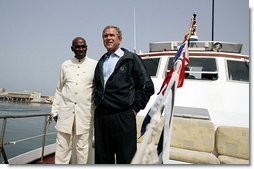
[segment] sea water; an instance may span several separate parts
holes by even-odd
[[[27,140],[23,140],[30,137],[37,136],[43,134],[44,130],[45,116],[39,116],[41,117],[18,118],[11,118],[7,119],[7,123],[4,135],[4,149],[8,159],[18,155],[32,150],[41,147],[43,139],[43,137],[34,138]],[[50,113],[51,108],[51,104],[28,103],[15,102],[5,101],[0,101],[0,115],[18,115],[39,114]],[[50,144],[55,143],[56,133],[55,127],[55,122],[51,122],[48,128],[47,132],[48,134],[46,138],[46,145]],[[1,131],[2,134],[3,126],[3,119],[0,119],[0,123]],[[3,156],[1,152],[0,157],[0,162],[4,161],[3,160]],[[12,141],[14,143],[7,144]]]

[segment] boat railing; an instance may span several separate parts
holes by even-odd
[[[46,142],[46,136],[50,134],[54,134],[56,132],[48,133],[47,132],[48,128],[51,121],[49,118],[50,113],[39,113],[41,114],[35,113],[37,114],[29,114],[9,115],[0,115],[0,119],[3,119],[3,121],[0,136],[0,147],[1,153],[3,157],[4,161],[5,164],[9,164],[8,159],[3,145],[14,144],[18,142],[24,141],[35,138],[40,137],[42,137],[42,141],[41,146],[42,147],[41,154],[41,161],[43,161],[45,144]],[[4,138],[7,124],[7,120],[15,118],[15,119],[20,118],[26,118],[39,117],[43,117],[43,116],[45,117],[43,129],[43,134],[38,135],[26,138],[8,142],[4,143]]]

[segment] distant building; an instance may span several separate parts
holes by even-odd
[[[5,92],[5,88],[0,88],[0,94]]]
[[[41,93],[36,91],[31,93],[30,94],[30,98],[32,98],[31,102],[41,102]]]
[[[2,93],[0,97],[1,100],[14,101],[30,102],[31,102],[32,98],[29,96],[32,94],[26,93],[10,92],[4,92],[6,93]]]
[[[21,92],[6,92],[4,88],[0,88],[0,100],[9,101],[20,102],[37,103],[43,103],[52,104],[54,97],[52,96],[43,96],[42,97],[41,92],[35,91],[31,92],[27,91]]]

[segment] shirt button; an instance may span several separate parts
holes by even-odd
[[[75,84],[78,85],[78,83]]]
[[[80,68],[80,66],[77,67]]]
[[[76,75],[79,76],[79,74]]]
[[[75,96],[76,95],[79,93],[75,92]]]
[[[77,104],[77,102],[73,103],[76,104]]]
[[[75,112],[72,113],[75,114]]]

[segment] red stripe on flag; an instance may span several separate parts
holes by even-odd
[[[166,87],[163,91],[162,90],[164,88],[166,84],[167,85],[168,84],[171,78],[174,71],[174,70],[173,66],[169,72],[167,72],[167,74],[164,80],[160,90],[158,93],[158,95],[161,91],[162,91],[162,93],[163,96],[164,94],[166,89]]]
[[[179,77],[177,88],[179,88],[183,86],[185,75],[185,63],[186,59],[187,58],[183,57],[182,64],[180,72]]]

